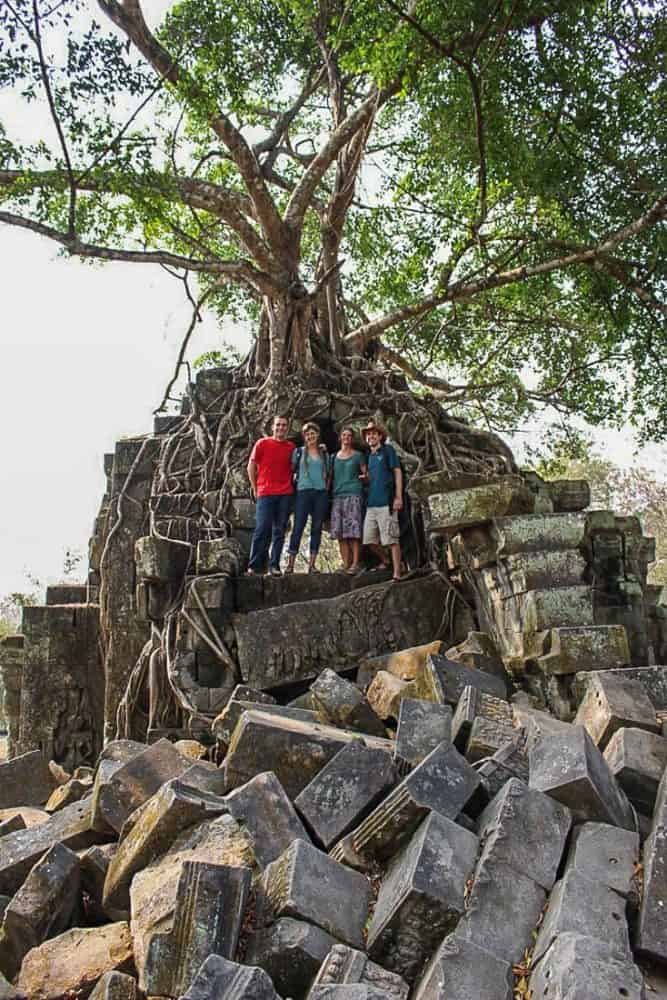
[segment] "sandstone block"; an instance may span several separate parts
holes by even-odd
[[[609,670],[605,673],[609,677],[618,676],[624,679],[638,680],[642,685],[648,697],[656,711],[667,711],[667,666],[655,666],[653,667],[625,667],[613,671]],[[584,696],[592,673],[584,671],[576,675],[574,690],[575,695],[580,701]]]
[[[136,981],[132,976],[119,972],[112,971],[103,975],[90,996],[90,1000],[139,1000],[138,988]]]
[[[335,985],[317,986],[313,988],[308,1000],[385,1000],[386,995],[382,990],[368,984],[356,984],[352,985]]]
[[[540,514],[502,518],[495,518],[491,528],[491,535],[498,556],[506,556],[520,552],[554,551],[558,550],[577,549],[583,544],[586,532],[586,515],[579,513],[561,513],[557,514]]]
[[[575,820],[604,822],[633,831],[635,824],[632,808],[624,793],[617,783],[602,755],[582,726],[571,726],[568,730],[543,739],[530,750],[530,787],[546,793],[570,809]]]
[[[575,933],[567,932],[559,935],[533,972],[530,982],[533,1000],[597,1000],[601,998],[622,997],[632,1000],[642,1000],[645,996],[642,976],[638,968],[630,961],[621,961],[605,943],[594,938]]]
[[[258,904],[258,924],[265,926],[282,917],[289,916],[315,924],[339,940],[354,947],[363,947],[363,930],[367,917],[370,898],[370,885],[364,876],[347,868],[303,841],[297,840],[275,861],[267,867],[261,881]]]
[[[269,771],[258,775],[249,782],[230,793],[225,800],[228,810],[245,833],[252,846],[258,864],[263,868],[282,854],[295,839],[306,841],[310,839],[295,809],[274,773]],[[387,760],[387,755],[383,753],[382,758]]]
[[[51,816],[47,821],[7,835],[0,840],[0,892],[11,894],[17,891],[32,868],[42,855],[56,844],[61,844],[73,850],[90,846],[94,841],[94,835],[91,830],[91,811],[89,802],[84,800],[66,807]]]
[[[643,864],[643,891],[635,940],[635,947],[640,953],[661,962],[667,961],[667,917],[665,903],[667,896],[667,826],[659,822],[653,828],[644,843],[642,856]]]
[[[537,658],[538,667],[547,675],[571,675],[583,671],[615,669],[625,666],[630,662],[630,654],[625,626],[619,625],[592,625],[588,626],[551,629],[547,638],[545,653]]]
[[[482,780],[484,790],[489,800],[493,798],[510,779],[514,778],[528,784],[529,776],[529,760],[521,734],[515,736],[511,743],[507,743],[486,760],[478,763],[476,770]]]
[[[237,964],[217,955],[211,955],[204,962],[188,990],[179,1000],[209,1000],[220,997],[226,1000],[280,1000],[267,974],[261,969]]]
[[[223,574],[229,576],[237,576],[243,571],[246,561],[241,547],[236,539],[232,538],[220,538],[222,539],[200,540],[197,545],[196,562],[196,574]]]
[[[585,558],[578,550],[568,549],[554,551],[524,552],[506,556],[493,566],[481,569],[481,579],[487,590],[501,598],[504,598],[546,588],[556,588],[578,586],[584,583],[587,564]]]
[[[642,686],[638,681],[624,678],[620,675],[602,672],[591,675],[586,692],[578,710],[574,723],[585,727],[593,740],[602,750],[616,731],[626,726],[642,729],[656,733],[661,732],[656,717],[656,713]]]
[[[132,827],[121,840],[117,851],[110,862],[104,886],[103,905],[106,911],[113,915],[129,915],[130,905],[129,887],[134,875],[168,849],[183,829],[207,818],[218,815],[227,809],[222,798],[187,787],[176,779],[162,786],[152,799],[148,801],[134,820]]]
[[[331,669],[325,669],[311,685],[310,692],[317,708],[323,716],[323,721],[342,728],[383,737],[387,736],[385,727],[357,686],[341,677]]]
[[[79,860],[76,854],[61,844],[54,844],[34,866],[23,884],[5,909],[0,936],[0,969],[10,979],[14,979],[20,969],[22,961],[29,950],[66,930],[79,904],[80,884]]]
[[[212,724],[212,731],[217,741],[225,747],[229,747],[235,728],[245,711],[257,711],[280,718],[291,719],[316,723],[322,720],[316,711],[291,707],[286,707],[258,702],[249,702],[230,699],[224,709],[216,718]]]
[[[180,777],[190,766],[191,762],[181,755],[167,739],[160,739],[122,765],[108,778],[105,796],[100,793],[98,808],[102,818],[114,830],[119,834],[125,821],[131,813],[154,795],[160,787],[171,779]]]
[[[604,756],[618,783],[632,804],[638,811],[647,815],[652,815],[660,780],[667,766],[667,740],[664,736],[636,728],[621,728],[611,737],[604,751]]]
[[[318,772],[344,745],[358,738],[357,734],[329,726],[276,717],[255,710],[244,713],[234,733],[225,762],[229,786],[235,788],[266,770],[267,761],[290,799],[294,800]],[[391,741],[367,736],[366,745],[383,749],[391,756],[394,747]]]
[[[47,760],[39,750],[33,750],[0,763],[0,809],[23,806],[40,806],[46,803],[55,787],[56,783],[49,769]]]
[[[179,780],[183,785],[195,790],[221,796],[226,792],[226,783],[224,771],[209,761],[201,760],[194,763],[184,772]]]
[[[443,937],[455,928],[464,911],[464,890],[466,882],[474,868],[478,846],[478,838],[453,822],[432,812],[423,822],[409,843],[392,861],[382,882],[373,916],[368,931],[368,950],[372,959],[412,983]]]
[[[473,686],[468,686],[463,689],[452,720],[452,741],[462,753],[468,741],[474,720],[479,717],[511,727],[513,720],[512,708],[506,700],[488,694]]]
[[[541,632],[557,627],[589,626],[594,624],[593,592],[591,587],[582,585],[551,589],[532,590],[494,602],[494,612],[498,625],[504,633],[524,634]]]
[[[366,657],[361,659],[357,676],[357,683],[362,689],[366,689],[376,674],[380,671],[385,671],[404,681],[414,679],[429,654],[441,653],[442,641],[436,640],[433,642],[374,657]]]
[[[359,823],[368,812],[390,791],[397,781],[396,769],[392,761],[384,751],[365,746],[362,741],[355,741],[341,748],[328,764],[317,774],[295,800],[295,806],[321,845],[327,850],[342,836]]]
[[[513,985],[512,968],[509,962],[498,958],[481,945],[461,937],[456,932],[446,937],[432,959],[414,993],[414,1000],[501,1000],[513,1000]]]
[[[325,986],[359,984],[378,990],[387,1000],[408,1000],[409,985],[399,976],[370,961],[364,953],[340,944],[335,944],[323,962],[315,979],[308,1000],[312,1000],[316,988]]]
[[[52,813],[82,799],[91,793],[93,785],[93,781],[92,777],[87,777],[82,779],[73,778],[65,784],[54,789],[49,798],[45,806],[45,811]]]
[[[639,857],[639,837],[637,833],[600,823],[584,823],[574,829],[566,866],[566,873],[573,870],[590,879],[617,892],[627,898],[633,889],[635,870]]]
[[[381,670],[376,673],[367,691],[367,697],[369,704],[376,715],[381,719],[398,719],[401,703],[405,694],[410,691],[409,683],[386,671]]]
[[[465,756],[468,761],[474,764],[490,757],[501,748],[514,740],[516,731],[512,726],[480,715],[473,720],[465,750]]]
[[[128,923],[120,922],[92,928],[74,928],[30,951],[24,960],[17,984],[32,1000],[58,1000],[65,996],[87,996],[104,974],[110,971],[130,972],[132,968],[132,948]]]
[[[460,663],[467,667],[476,669],[497,676],[506,681],[506,671],[493,639],[487,633],[471,631],[463,642],[446,650],[445,655],[447,659]]]
[[[304,921],[285,916],[268,927],[258,930],[250,940],[246,957],[246,964],[260,967],[270,976],[271,980],[282,996],[289,997],[304,996],[323,962],[335,945],[335,938],[322,929]]]
[[[481,785],[481,780],[469,763],[448,743],[443,743],[424,759],[370,814],[359,826],[339,842],[331,853],[334,858],[360,868],[367,868],[373,859],[382,860],[389,858],[408,841],[420,822],[431,810],[448,819],[455,819],[474,797]]]
[[[501,699],[506,697],[506,685],[503,679],[453,661],[439,655],[430,655],[414,681],[410,682],[405,691],[405,696],[456,706],[465,688],[470,686]]]
[[[183,865],[179,881],[173,923],[169,932],[153,934],[148,942],[145,962],[139,984],[147,995],[176,996],[186,990],[204,961],[212,954],[230,958],[235,954],[251,881],[251,872],[246,868],[237,868],[187,861]]]
[[[24,819],[20,812],[16,812],[15,814],[0,822],[0,838],[1,838],[10,833],[16,832],[18,830],[26,829],[26,824]]]
[[[494,483],[428,496],[429,521],[428,526],[431,532],[454,532],[461,528],[485,523],[496,517],[532,513],[534,506],[533,494],[521,483],[501,480]]]
[[[548,891],[553,887],[571,824],[570,811],[543,793],[535,791],[517,779],[510,779],[480,815],[478,823],[479,836],[483,844],[482,859],[490,855],[530,878]]]
[[[187,568],[190,557],[190,546],[175,539],[170,539],[151,535],[139,538],[136,542],[134,555],[136,568],[136,574],[138,579],[155,582],[168,582],[172,580],[180,580]]]
[[[102,908],[102,904],[104,885],[109,865],[117,849],[117,844],[94,845],[79,854],[82,891],[88,896],[88,906],[93,908],[95,915],[101,922],[108,919]]]
[[[559,935],[570,932],[590,937],[605,943],[616,958],[625,961],[631,958],[631,952],[625,913],[625,900],[610,888],[581,874],[575,870],[569,870],[555,886],[550,896],[548,909],[539,931],[534,950],[534,962],[538,961],[548,950]]]
[[[452,707],[432,702],[427,702],[415,699],[405,698],[400,702],[396,739],[395,758],[412,766],[419,764],[440,742],[452,740]]]

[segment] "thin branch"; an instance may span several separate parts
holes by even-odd
[[[210,288],[205,291],[193,305],[192,318],[182,341],[175,367],[172,377],[167,386],[161,401],[153,413],[157,414],[165,408],[170,396],[171,391],[179,376],[181,367],[185,364],[185,354],[192,334],[197,323],[202,321],[201,308],[212,294],[220,288],[219,282],[215,282]],[[191,302],[192,298],[186,280],[186,291]]]

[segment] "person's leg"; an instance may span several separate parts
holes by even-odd
[[[399,580],[401,576],[401,549],[399,543],[395,543],[390,546],[390,550],[393,572],[393,580]]]
[[[256,505],[256,523],[251,545],[248,569],[255,573],[261,573],[265,571],[272,525],[272,503],[273,497],[258,497]]]
[[[294,524],[289,540],[288,551],[291,561],[297,556],[300,548],[302,537],[307,521],[310,509],[309,497],[308,496],[312,491],[307,490],[297,492],[295,498]]]
[[[356,571],[359,567],[361,555],[361,542],[359,538],[349,539],[349,544],[352,555],[351,563],[350,567],[351,571]]]
[[[386,551],[385,547],[378,543],[374,543],[369,545],[371,549],[378,558],[382,564],[382,568],[389,568],[390,563]]]
[[[345,570],[349,569],[352,561],[352,553],[349,541],[345,539],[339,539],[338,543],[341,559]]]
[[[290,512],[292,497],[289,495],[282,495],[274,498],[276,502],[274,507],[271,552],[270,559],[270,564],[271,570],[280,570],[280,562],[284,541],[285,532]]]
[[[388,508],[383,508],[383,513],[380,519],[379,527],[382,545],[389,549],[394,580],[399,580],[401,575],[400,527],[397,514]]]
[[[329,506],[329,499],[326,491],[313,491],[311,507],[310,558],[310,570],[314,569],[321,542],[322,526],[328,512]]]

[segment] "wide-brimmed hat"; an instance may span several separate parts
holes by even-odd
[[[360,431],[365,440],[368,433],[372,430],[377,431],[380,435],[382,442],[385,443],[387,436],[387,431],[381,424],[376,421],[371,419],[365,427]]]

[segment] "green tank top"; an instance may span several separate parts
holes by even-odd
[[[341,459],[336,455],[334,465],[334,483],[333,496],[347,496],[362,495],[363,486],[359,476],[363,462],[363,454],[356,452],[347,459]]]

